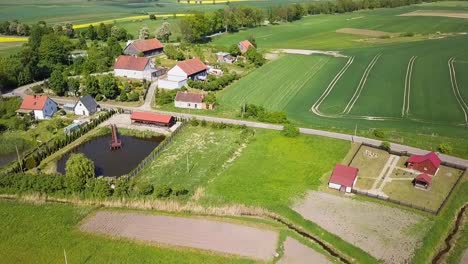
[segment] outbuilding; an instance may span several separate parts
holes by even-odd
[[[89,116],[93,114],[98,111],[98,105],[94,99],[89,95],[86,95],[81,97],[74,107],[74,111],[75,115],[78,115]]]
[[[208,67],[198,58],[191,59],[180,62],[175,66],[167,72],[167,77],[158,81],[158,87],[166,89],[178,89],[187,86],[187,79],[200,80],[205,79],[208,73]]]
[[[171,127],[176,121],[174,117],[170,115],[160,114],[156,113],[142,112],[133,112],[130,118],[132,122],[162,126]]]
[[[425,189],[428,189],[431,183],[432,179],[428,174],[424,173],[420,174],[413,180],[413,182],[414,186],[417,187]]]
[[[433,152],[431,152],[424,155],[411,155],[407,162],[407,168],[431,175],[435,175],[437,172],[441,163],[441,161],[437,154]]]
[[[239,41],[238,47],[241,53],[243,54],[247,52],[249,48],[255,48],[255,46],[248,40],[244,40],[240,42]]]
[[[152,81],[153,80],[164,73],[164,68],[158,68],[153,64],[149,58],[143,57],[130,56],[120,55],[117,59],[114,65],[114,75],[127,78],[131,78],[135,79]]]
[[[198,109],[205,109],[203,101],[204,95],[200,93],[194,93],[185,91],[183,92],[177,92],[176,96],[174,101],[175,107],[179,108]]]
[[[339,190],[343,192],[350,193],[352,190],[357,180],[359,170],[356,168],[340,164],[336,164],[334,168],[328,184],[330,188]]]
[[[55,112],[57,112],[57,103],[55,102],[47,96],[27,95],[29,96],[25,96],[21,105],[17,112],[21,114],[30,114],[34,116],[38,120],[47,119],[52,117]]]
[[[129,41],[123,52],[124,54],[129,55],[137,56],[142,53],[145,57],[154,56],[159,54],[163,52],[164,47],[160,41],[154,38],[153,39],[141,40]]]
[[[234,62],[234,58],[231,55],[231,54],[224,52],[219,52],[217,53],[216,54],[217,58],[217,62],[220,63],[232,63]]]

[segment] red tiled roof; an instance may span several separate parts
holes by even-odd
[[[246,40],[242,41],[240,43],[241,47],[242,46],[246,49],[251,48],[249,47],[254,47],[254,46],[250,41]]]
[[[341,185],[347,187],[352,187],[355,179],[356,179],[358,173],[358,169],[353,167],[346,166],[341,164],[336,164],[334,168],[329,182]]]
[[[178,63],[177,66],[181,68],[187,75],[192,75],[198,73],[207,69],[207,66],[198,58],[192,58],[194,59],[189,59]]]
[[[162,43],[158,40],[154,38],[155,39],[139,40],[135,41],[130,44],[131,46],[132,44],[135,48],[136,49],[141,52],[145,52],[163,48],[163,47]]]
[[[428,160],[433,164],[435,168],[438,168],[440,166],[441,162],[440,158],[433,152],[431,152],[425,155],[411,155],[409,159],[408,158],[408,163],[420,163],[425,161]]]
[[[149,58],[142,57],[128,56],[122,55],[117,58],[117,59],[114,65],[114,69],[123,69],[132,70],[143,71],[148,63],[149,63]]]
[[[424,182],[427,184],[431,183],[432,179],[430,176],[424,173],[423,173],[419,175],[415,178],[417,181]]]
[[[182,92],[177,92],[177,94],[175,100],[176,101],[186,102],[197,103],[202,103],[203,99],[203,94],[198,93]]]
[[[20,107],[20,109],[27,110],[41,110],[43,109],[48,98],[48,96],[25,96],[22,103]]]
[[[133,112],[131,115],[131,120],[138,121],[150,122],[161,123],[169,124],[171,122],[172,116],[170,115],[161,114],[144,112]]]

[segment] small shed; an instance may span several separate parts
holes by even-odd
[[[233,57],[230,54],[226,52],[217,52],[216,54],[217,58],[217,62],[222,63],[233,63],[234,61]]]
[[[174,102],[175,107],[179,108],[198,109],[204,109],[206,108],[203,102],[204,95],[200,93],[194,93],[185,91],[183,92],[177,92]]]
[[[417,187],[425,189],[428,189],[431,183],[432,179],[428,174],[424,173],[420,174],[413,180],[413,182],[414,186]]]
[[[75,104],[71,103],[67,103],[63,105],[63,110],[67,111],[68,112],[74,112]]]
[[[161,114],[144,112],[133,112],[130,117],[132,122],[139,123],[161,126],[171,127],[176,121],[174,117],[170,115]]]
[[[343,192],[350,193],[355,184],[357,180],[359,170],[356,168],[340,164],[336,164],[334,168],[331,176],[329,182],[329,188],[335,189],[339,190]]]

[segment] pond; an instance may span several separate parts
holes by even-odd
[[[14,153],[12,153],[4,154],[0,155],[0,167],[4,166],[17,159],[17,155],[15,151]]]
[[[152,150],[160,144],[160,142],[164,140],[164,136],[160,136],[149,138],[140,138],[131,136],[119,135],[122,145],[122,149],[111,150],[110,147],[111,135],[107,135],[105,136],[97,137],[77,147],[73,150],[62,157],[57,163],[57,172],[65,175],[65,169],[66,163],[71,153],[82,153],[88,158],[94,162],[95,168],[95,172],[97,176],[115,176],[119,177],[128,173],[140,163],[144,158],[150,154]]]

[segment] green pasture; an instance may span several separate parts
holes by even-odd
[[[12,54],[17,53],[20,49],[20,47],[25,43],[23,42],[0,42],[0,57],[6,57]]]
[[[77,207],[68,205],[50,204],[36,205],[19,203],[7,201],[0,201],[0,216],[2,220],[0,224],[0,257],[3,263],[64,263],[64,251],[66,251],[68,263],[254,263],[249,260],[226,257],[188,249],[177,249],[166,247],[158,247],[141,243],[136,243],[128,240],[114,239],[84,233],[79,231],[77,225],[94,209],[85,207]]]

